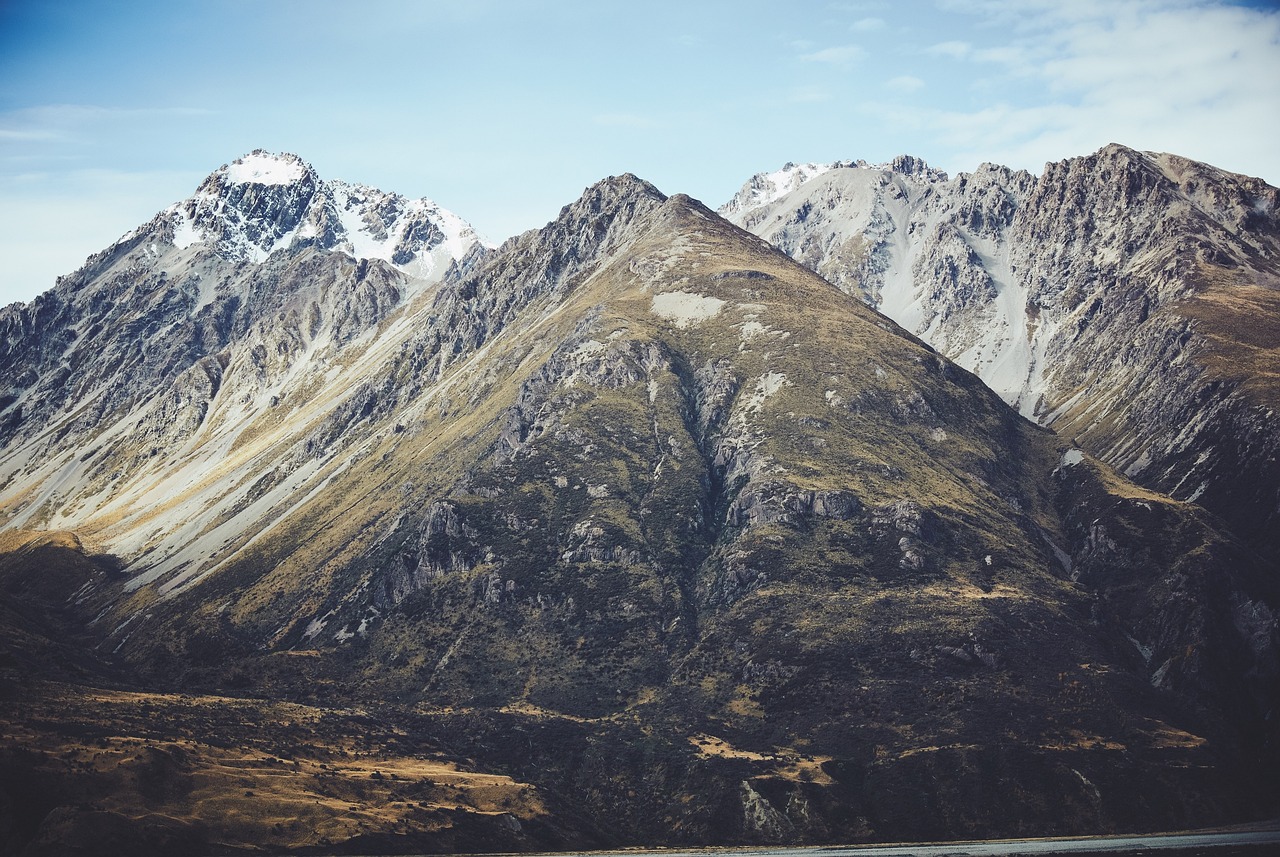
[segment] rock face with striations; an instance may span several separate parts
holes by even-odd
[[[298,395],[328,370],[329,361],[372,348],[380,325],[395,310],[432,291],[450,265],[478,247],[474,232],[461,219],[426,200],[410,201],[366,187],[323,181],[300,158],[257,151],[208,176],[194,196],[163,211],[29,304],[0,309],[0,443],[4,443],[0,476],[12,526],[59,528],[122,515],[134,538],[110,539],[117,549],[138,558],[141,520],[157,531],[206,526],[189,519],[155,523],[155,505],[173,500],[179,479],[187,487],[220,463],[252,426],[305,419],[309,402]],[[211,544],[186,542],[192,556],[208,560]],[[229,486],[207,483],[200,507]],[[226,531],[247,537],[252,527],[242,518]]]
[[[1040,178],[989,164],[951,179],[908,158],[877,167],[859,164],[806,165],[756,177],[720,212],[886,314],[980,377],[1023,414],[1048,425],[1146,486],[1201,504],[1220,516],[1273,563],[1280,560],[1280,435],[1271,429],[1280,331],[1280,191],[1266,183],[1172,155],[1143,153],[1112,144],[1091,156],[1050,164]]]
[[[76,414],[78,434],[52,439],[19,425],[3,453],[6,528],[59,526],[120,560],[110,572],[77,577],[68,609],[83,614],[91,643],[151,689],[245,694],[314,711],[357,705],[404,735],[428,735],[496,781],[528,784],[546,798],[513,804],[503,838],[471,839],[470,849],[936,839],[1196,826],[1272,815],[1279,593],[1268,568],[1200,508],[1138,487],[1058,435],[1025,420],[975,377],[866,305],[693,200],[627,175],[600,181],[544,228],[465,254],[436,283],[414,286],[388,263],[364,265],[398,293],[351,336],[310,334],[307,290],[359,283],[360,262],[299,240],[232,268],[248,284],[272,275],[268,311],[244,318],[218,349],[174,370],[168,383],[135,389],[129,435],[171,432],[176,440],[117,445],[112,410],[83,409],[99,393],[70,391],[58,414]],[[452,848],[463,810],[387,826],[378,850]],[[918,161],[903,161],[887,183],[939,179]],[[15,551],[4,580],[22,580],[22,552]],[[32,442],[61,454],[36,467]],[[178,811],[147,797],[151,818]]]

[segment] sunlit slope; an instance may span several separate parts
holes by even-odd
[[[598,185],[545,231],[522,236],[443,288],[417,330],[364,384],[369,392],[326,422],[356,454],[289,515],[202,581],[148,606],[147,633],[124,638],[123,652],[158,675],[225,683],[230,655],[239,680],[257,692],[417,701],[427,705],[651,725],[677,736],[713,735],[734,752],[698,751],[713,767],[752,753],[770,758],[761,788],[779,790],[753,836],[803,829],[795,799],[829,821],[854,788],[859,807],[840,831],[902,829],[913,810],[899,790],[926,769],[941,776],[934,796],[956,814],[936,832],[994,830],[995,815],[961,799],[967,777],[994,778],[1019,819],[1045,818],[1054,793],[1081,813],[1154,820],[1175,796],[1212,818],[1233,787],[1200,772],[1200,764],[1224,766],[1246,780],[1274,682],[1274,592],[1242,550],[1191,507],[1136,488],[1015,413],[980,383],[874,312],[684,196],[665,200],[649,186],[627,176]],[[891,805],[852,784],[868,776],[898,797]],[[1149,780],[1162,798],[1135,809],[1132,791]],[[802,756],[832,762],[810,781],[795,766]],[[303,649],[319,654],[300,661],[263,653]]]
[[[389,722],[417,722],[484,771],[556,796],[551,822],[580,826],[568,805],[623,844],[893,840],[1163,828],[1264,816],[1275,807],[1269,772],[1277,675],[1275,583],[1252,555],[1197,508],[1135,486],[1063,439],[1021,417],[982,383],[873,310],[696,202],[625,175],[595,184],[548,226],[466,259],[336,349],[295,359],[261,410],[237,422],[220,387],[187,447],[157,454],[156,479],[192,480],[101,512],[71,551],[113,550],[123,562],[75,580],[96,648],[122,659],[150,689],[220,691],[318,706],[378,705]],[[227,366],[246,366],[254,351],[231,349]],[[32,565],[13,560],[13,580],[32,580]],[[279,262],[305,265],[306,249]]]

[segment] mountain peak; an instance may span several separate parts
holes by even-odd
[[[857,165],[852,162],[835,162],[830,164],[808,163],[797,164],[789,161],[776,171],[758,173],[746,182],[733,199],[718,209],[721,215],[731,219],[737,214],[766,205],[781,198],[817,176],[836,168]]]
[[[310,166],[298,156],[292,153],[274,154],[262,149],[256,149],[250,153],[234,161],[219,171],[233,184],[282,185],[298,183],[310,172],[314,172]]]
[[[895,157],[887,164],[880,167],[904,175],[914,177],[929,181],[945,182],[949,178],[944,171],[930,167],[925,160],[916,156],[903,154]]]
[[[380,259],[415,277],[424,277],[443,272],[449,262],[462,257],[478,239],[471,225],[427,199],[412,200],[365,185],[323,180],[311,165],[295,154],[256,149],[209,174],[193,196],[176,204],[161,215],[169,230],[171,243],[180,250],[201,242],[227,258],[262,262],[275,251],[306,247],[345,252],[359,259]]]
[[[652,184],[630,173],[607,177],[587,187],[576,201],[562,207],[556,218],[541,229],[531,230],[507,240],[489,262],[490,266],[506,265],[504,253],[513,253],[523,258],[525,271],[539,271],[535,278],[547,283],[560,283],[568,280],[584,265],[601,257],[636,235],[645,216],[667,201],[667,197]]]
[[[663,203],[667,198],[656,186],[628,172],[618,176],[609,176],[587,187],[576,205],[588,205],[595,211],[604,210],[628,202],[645,199]]]
[[[931,167],[920,157],[900,154],[887,163],[872,164],[864,160],[839,160],[828,163],[802,163],[788,162],[776,171],[758,173],[748,180],[734,197],[717,210],[721,215],[736,222],[745,217],[746,213],[772,204],[817,178],[836,170],[866,170],[890,172],[928,183],[948,181],[946,172]]]

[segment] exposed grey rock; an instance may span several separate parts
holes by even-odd
[[[1274,338],[1262,330],[1273,330],[1280,286],[1280,189],[1183,158],[1110,145],[1092,155],[1049,164],[1041,177],[988,164],[949,179],[908,158],[875,168],[859,161],[785,168],[778,177],[755,176],[721,211],[853,295],[858,295],[976,374],[1024,414],[1075,439],[1090,452],[1150,488],[1205,505],[1276,562],[1280,558],[1280,435],[1271,427],[1274,402],[1242,368],[1222,362]]]
[[[898,532],[921,536],[923,515],[919,505],[913,501],[904,499],[875,509],[872,519],[873,528],[884,529],[892,528]]]

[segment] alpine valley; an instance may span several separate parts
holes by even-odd
[[[430,202],[323,179],[299,157],[256,151],[230,164],[33,301],[0,309],[0,851],[17,854],[425,853],[936,840],[1146,831],[1237,823],[1280,815],[1280,432],[1280,226],[1277,188],[1181,158],[1112,147],[1029,174],[991,166],[951,179],[916,159],[794,166],[756,176],[719,213],[627,174],[598,182],[545,227],[488,247],[462,219]]]

